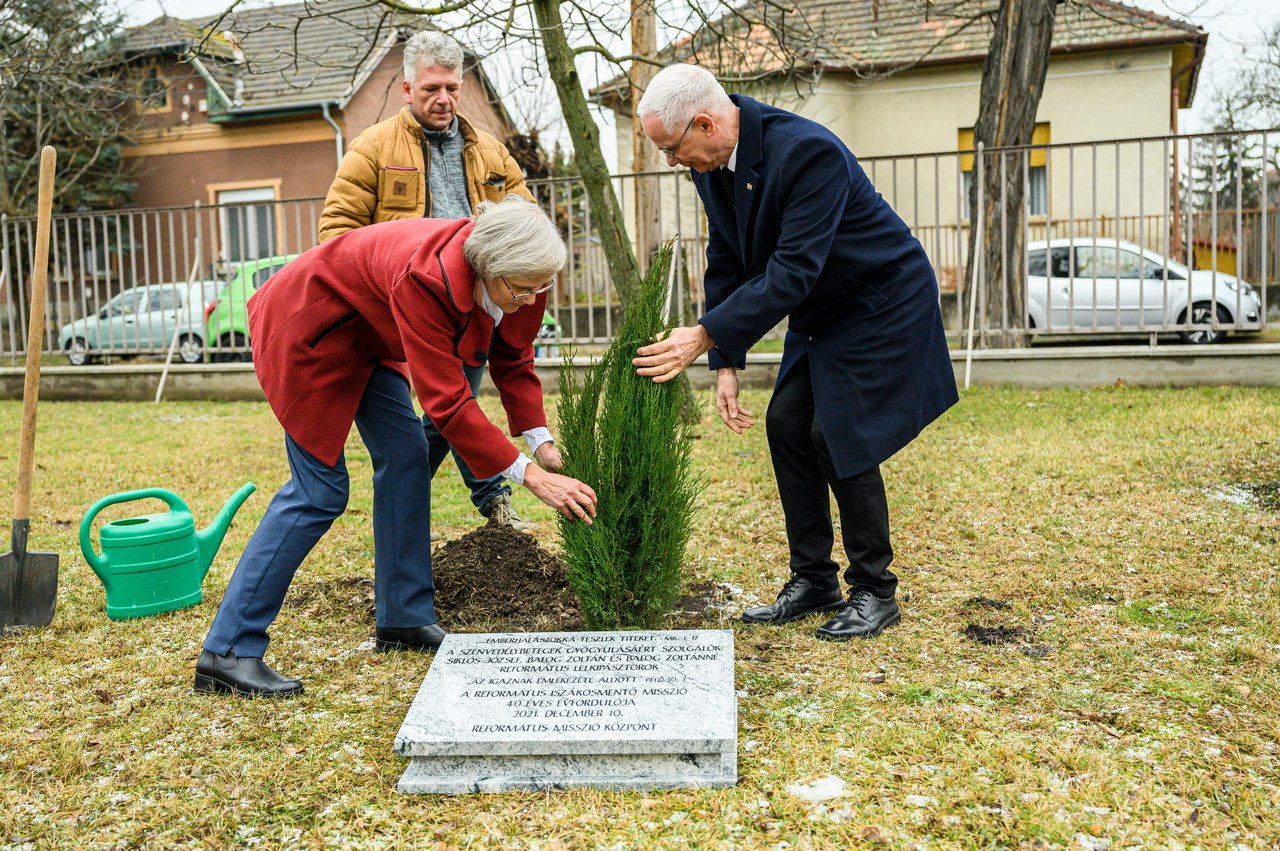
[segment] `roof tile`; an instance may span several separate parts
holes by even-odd
[[[236,81],[243,80],[238,102],[231,105],[230,113],[346,99],[361,76],[357,69],[370,68],[380,60],[411,18],[363,0],[307,0],[286,5],[235,10],[228,16],[185,20],[163,17],[129,31],[125,50],[134,53],[173,51],[184,55],[197,54],[229,99],[236,100]],[[234,40],[224,36],[228,31],[234,34]]]
[[[698,62],[728,81],[781,71],[800,61],[820,67],[824,72],[837,71],[871,74],[944,63],[981,61],[988,51],[997,3],[993,0],[793,0],[779,26],[761,27],[767,15],[777,21],[777,0],[750,0],[745,6],[667,47],[663,53],[667,59]],[[1058,8],[1051,50],[1056,53],[1096,49],[1109,45],[1203,41],[1208,35],[1195,25],[1111,0],[1069,0]],[[626,77],[619,77],[599,87],[597,93],[614,92],[626,85]],[[779,32],[786,32],[787,51],[777,42]]]

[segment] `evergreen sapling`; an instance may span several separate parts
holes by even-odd
[[[674,241],[662,247],[641,284],[639,297],[628,307],[610,348],[579,382],[567,359],[560,375],[559,438],[566,461],[565,473],[591,485],[598,497],[597,515],[592,526],[559,517],[570,585],[578,598],[587,629],[658,628],[680,592],[684,554],[702,481],[693,473],[691,459],[693,425],[682,416],[685,397],[676,381],[659,384],[637,375],[631,361],[637,349],[671,326],[663,320]]]

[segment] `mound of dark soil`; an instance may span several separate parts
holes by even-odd
[[[1022,643],[1030,640],[1032,634],[1026,628],[1001,626],[987,627],[976,624],[969,624],[965,630],[966,636],[983,644],[990,645],[1016,643]]]
[[[440,623],[447,629],[473,631],[477,628],[495,631],[556,631],[582,629],[582,623],[576,600],[569,588],[564,561],[540,547],[535,538],[506,526],[485,525],[457,540],[449,542],[433,551],[433,573],[437,589],[435,602]]]
[[[1245,486],[1251,493],[1254,499],[1262,509],[1275,512],[1280,512],[1280,480],[1274,481],[1246,484]]]
[[[465,632],[536,632],[580,630],[584,627],[576,599],[568,586],[566,565],[560,558],[542,548],[534,537],[505,526],[486,525],[432,550],[433,575],[436,586],[435,603],[439,622],[446,630]],[[375,620],[374,585],[372,578],[350,577],[293,584],[284,605],[324,620],[357,617],[372,626]],[[677,601],[665,628],[704,628],[723,618],[730,595],[723,584],[695,580]]]

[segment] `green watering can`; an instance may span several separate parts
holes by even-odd
[[[179,496],[165,489],[144,489],[107,496],[92,505],[79,527],[81,550],[87,562],[103,583],[106,591],[107,614],[110,619],[130,619],[181,609],[202,602],[202,584],[234,515],[256,488],[251,482],[241,487],[224,506],[208,529],[197,531],[191,511]],[[103,509],[114,504],[149,498],[161,499],[172,509],[163,513],[121,519],[105,524],[100,531],[101,556],[93,551],[90,540],[92,521]]]

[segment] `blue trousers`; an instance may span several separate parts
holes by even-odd
[[[464,481],[470,492],[472,502],[481,513],[492,499],[500,494],[511,495],[512,489],[500,474],[486,479],[477,479],[461,456],[451,446],[425,414],[422,418],[422,425],[427,441],[430,463],[430,470],[433,477],[447,454],[451,452]],[[464,364],[463,371],[471,388],[473,396],[478,396],[478,391],[484,372],[484,366],[472,366]]]
[[[394,372],[378,366],[369,379],[354,420],[371,457],[373,469],[373,523],[376,620],[378,627],[405,628],[435,623],[434,590],[429,539],[431,474],[424,431],[411,403],[408,384]],[[285,444],[292,477],[275,495],[235,569],[203,647],[222,656],[233,650],[239,657],[262,657],[269,643],[268,628],[278,614],[297,568],[348,505],[349,477],[343,456],[332,468],[322,463],[286,435]]]

